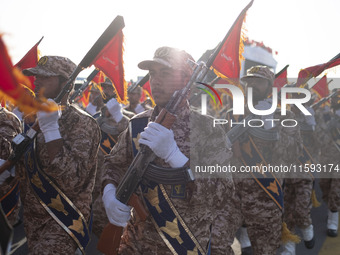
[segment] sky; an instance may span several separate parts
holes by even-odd
[[[4,34],[4,39],[14,64],[18,62],[35,43],[44,35],[44,38],[38,47],[43,55],[59,55],[69,57],[74,63],[78,64],[103,32],[117,15],[123,16],[125,23],[124,33],[125,39],[124,67],[126,80],[136,80],[138,76],[143,76],[147,73],[137,67],[138,63],[146,59],[152,59],[154,52],[158,47],[165,46],[175,47],[186,50],[197,60],[206,50],[214,48],[224,37],[243,8],[248,4],[250,0],[175,0],[168,1],[158,0],[98,0],[94,1],[82,0],[61,0],[57,1],[39,0],[16,0],[6,1],[2,0],[0,4],[0,33]],[[252,40],[261,42],[279,53],[273,57],[279,62],[275,71],[280,71],[285,65],[289,64],[288,77],[297,77],[299,69],[327,62],[340,52],[339,14],[340,6],[340,0],[254,0],[253,6],[248,10],[245,26],[247,36]],[[328,77],[340,78],[340,67],[328,71]],[[79,76],[86,77],[94,69],[91,67],[81,72]],[[333,85],[339,88],[338,81],[334,79]]]

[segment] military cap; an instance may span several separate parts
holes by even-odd
[[[275,76],[273,72],[266,66],[256,65],[258,66],[254,66],[247,70],[247,75],[242,77],[241,80],[242,81],[246,82],[248,78],[256,77],[265,79],[269,81],[271,85],[272,85],[275,79]]]
[[[147,60],[143,61],[138,64],[138,67],[143,70],[150,70],[152,66],[156,64],[160,64],[176,70],[181,70],[185,72],[186,73],[192,74],[193,70],[192,66],[188,61],[189,58],[192,61],[194,61],[193,57],[189,54],[183,50],[181,50],[174,48],[165,46],[157,49],[152,60]]]
[[[38,75],[50,77],[48,76],[61,76],[67,79],[68,79],[76,68],[77,66],[69,59],[65,57],[57,56],[44,56],[40,58],[36,67],[25,69],[23,71],[24,75],[29,76],[34,76]]]

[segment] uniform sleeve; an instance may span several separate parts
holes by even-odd
[[[114,183],[117,186],[127,170],[129,166],[132,161],[132,147],[129,129],[127,129],[121,133],[118,139],[117,143],[112,149],[109,155],[105,156],[102,172],[103,173],[102,178],[102,189],[104,188],[103,185],[108,182]]]
[[[298,123],[294,128],[292,122],[290,122],[289,126],[293,126],[288,128],[288,124],[284,124],[287,126],[280,125],[279,130],[279,141],[275,145],[273,151],[273,158],[272,162],[276,165],[280,165],[281,164],[285,165],[290,164],[297,164],[298,157],[301,155],[303,148],[303,142],[300,133],[300,128]],[[293,112],[287,111],[287,116],[286,114],[285,119],[294,119],[295,121],[295,116]]]
[[[63,179],[68,180],[76,179],[79,180],[86,180],[89,174],[89,172],[96,168],[97,160],[97,155],[99,147],[100,137],[101,137],[99,128],[95,120],[87,116],[85,117],[79,117],[77,123],[69,127],[68,128],[68,123],[64,123],[66,129],[61,132],[64,142],[61,150],[51,163],[49,173]]]
[[[11,142],[14,137],[18,134],[21,133],[21,125],[18,119],[10,114],[6,114],[3,110],[0,113],[0,158],[3,159],[7,159],[12,151]]]

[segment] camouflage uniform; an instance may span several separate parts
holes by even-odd
[[[106,214],[102,199],[101,190],[102,167],[104,162],[104,156],[108,154],[100,147],[98,154],[98,162],[96,178],[95,185],[93,191],[93,225],[92,232],[99,237],[105,225],[109,222]],[[102,109],[102,114],[96,119],[101,129],[101,132],[106,132],[104,133],[109,134],[117,141],[118,139],[118,135],[127,127],[129,118],[125,116],[122,119],[118,124],[111,116],[107,117],[105,108]],[[105,144],[100,146],[105,146]]]
[[[240,202],[239,207],[240,211],[238,215],[239,225],[245,224],[247,229],[252,248],[254,254],[276,254],[276,251],[280,245],[282,226],[282,212],[275,203],[256,182],[253,178],[241,178],[235,173],[234,179],[236,194]],[[256,137],[252,138],[258,149],[265,158],[267,163],[273,165],[285,165],[296,162],[296,156],[301,152],[301,139],[297,128],[285,128],[281,126],[273,128],[278,130],[280,138],[278,142],[265,141]],[[237,158],[233,156],[231,164],[237,166],[238,169],[244,164]],[[293,112],[287,112],[286,118],[292,118]],[[276,115],[274,119],[281,119],[282,115]],[[282,179],[279,179],[281,186],[282,184]]]
[[[21,132],[21,124],[17,117],[12,113],[8,111],[0,106],[0,158],[6,160],[12,152],[11,142],[14,137]],[[16,182],[18,178],[14,178],[11,176],[4,181],[4,183],[0,184],[0,198],[1,198],[8,193]],[[9,222],[13,225],[18,220],[18,216],[20,207],[20,200],[19,203],[12,213],[8,217]]]
[[[305,173],[303,177],[299,178],[289,178],[285,179],[284,184],[284,220],[287,224],[289,230],[293,231],[296,226],[300,228],[300,229],[304,229],[312,224],[311,214],[312,204],[311,198],[312,194],[314,178],[310,173]],[[296,115],[296,119],[300,125],[300,132],[304,145],[310,154],[315,164],[317,163],[318,149],[318,141],[313,130],[306,130],[305,125],[305,116],[301,113]]]
[[[239,227],[246,226],[252,249],[254,255],[265,255],[275,254],[281,243],[282,221],[282,211],[268,194],[260,187],[252,176],[247,174],[233,174],[234,180],[238,205],[237,206],[239,211],[234,219],[237,223]],[[253,135],[248,132],[240,136],[234,144],[233,151],[235,157],[232,158],[231,164],[239,168],[244,165],[238,155],[241,152],[244,139],[248,136],[252,138],[258,150],[262,155],[268,164],[276,166],[294,164],[296,163],[297,157],[300,153],[302,148],[302,142],[298,127],[284,127],[279,124],[270,129],[279,133],[279,140],[275,141],[268,141]],[[256,67],[253,69],[249,69],[247,78],[254,76],[269,80],[273,80],[274,75],[268,68],[260,67]],[[293,112],[287,111],[286,116],[282,116],[277,110],[273,115],[272,119],[279,119],[276,123],[280,123],[282,119],[295,119]],[[282,185],[282,179],[277,175],[280,185]],[[252,119],[258,119],[262,117],[255,117]]]
[[[186,198],[182,199],[171,198],[174,205],[202,247],[206,247],[210,234],[209,227],[212,223],[212,254],[233,254],[232,250],[230,246],[233,241],[235,229],[233,227],[233,206],[231,202],[234,192],[234,188],[232,180],[224,176],[224,178],[197,178],[192,182],[186,184]],[[202,116],[195,112],[190,113],[189,107],[185,107],[179,113],[175,122],[172,127],[176,142],[181,152],[189,158],[191,163],[191,169],[195,169],[193,165],[213,165],[221,161],[226,165],[231,155],[226,143],[224,131],[219,128],[213,128],[211,119],[206,116]],[[163,241],[157,232],[152,222],[150,215],[144,222],[139,219],[138,215],[134,214],[126,229],[123,236],[119,253],[122,254],[172,254]],[[132,161],[133,157],[132,152],[132,143],[129,130],[127,129],[120,135],[118,143],[111,152],[105,159],[103,177],[103,183],[108,181],[113,183],[117,186],[128,167]],[[135,118],[149,117],[152,122],[159,113],[159,107],[136,116]],[[165,167],[170,167],[162,159],[156,158],[154,164]],[[164,185],[168,194],[170,194],[171,185]],[[203,133],[198,127],[203,128]]]
[[[336,165],[340,168],[340,161],[339,152],[333,143],[333,139],[330,134],[330,124],[332,121],[336,121],[339,129],[339,123],[340,117],[332,112],[325,113],[320,109],[316,111],[316,117],[317,121],[316,132],[321,144],[320,149],[320,164],[323,165],[334,164],[334,169]],[[329,210],[335,212],[340,210],[340,182],[339,173],[333,170],[331,175],[327,175],[331,178],[320,178],[319,184],[323,194],[323,199],[327,204]],[[331,167],[327,166],[327,171],[329,171]]]
[[[41,169],[70,200],[83,215],[85,220],[89,222],[91,211],[92,195],[97,167],[97,156],[101,134],[99,127],[95,120],[80,108],[70,105],[64,100],[62,107],[62,115],[57,121],[59,128],[58,128],[62,141],[61,147],[52,160],[50,158],[50,152],[48,148],[49,143],[46,143],[45,134],[39,129],[36,138],[36,144],[35,153]],[[28,174],[26,170],[22,169],[23,173],[26,177],[26,181],[23,185],[26,192],[22,194],[22,198],[24,206],[24,220],[28,246],[30,254],[74,254],[77,248],[77,244],[72,238],[43,207],[35,195],[28,178]],[[26,75],[31,75],[47,77],[54,76],[61,76],[67,79],[75,69],[76,65],[67,58],[56,56],[44,56],[39,61],[37,67],[26,69],[22,72]]]

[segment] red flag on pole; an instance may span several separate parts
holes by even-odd
[[[155,105],[154,98],[153,100],[151,89],[149,80],[142,86],[143,92],[144,97],[141,97],[141,101],[144,102],[146,99],[146,97],[149,97],[153,105]]]
[[[252,0],[241,12],[226,36],[222,42],[222,46],[219,51],[215,59],[212,64],[212,66],[216,74],[217,75],[222,78],[239,79],[241,66],[241,61],[243,58],[242,54],[244,50],[244,46],[243,43],[244,39],[242,35],[242,26],[245,19],[246,13],[248,9],[252,6],[254,0]]]
[[[20,70],[23,70],[29,68],[31,68],[36,67],[39,59],[38,52],[38,46],[42,40],[44,38],[42,37],[26,54],[15,66],[16,67],[20,68]],[[31,89],[34,89],[34,76],[29,76],[28,79],[30,80],[31,84]]]
[[[95,59],[92,64],[97,68],[101,70],[112,82],[116,91],[117,97],[118,102],[126,104],[127,102],[127,86],[126,82],[124,78],[123,55],[123,33],[121,29],[113,38],[101,51]]]
[[[280,72],[275,75],[275,78],[273,86],[279,89],[278,90],[279,92],[281,88],[288,83],[287,78],[287,69],[289,65],[286,65]]]
[[[304,86],[307,82],[307,81],[313,77],[317,77],[319,75],[325,70],[338,65],[340,64],[340,54],[339,54],[333,58],[333,59],[326,63],[310,67],[303,69],[299,72],[298,76],[298,80],[296,86],[297,87]]]
[[[30,86],[30,82],[28,78],[22,74],[20,70],[14,67],[10,58],[6,47],[0,35],[0,75],[0,98],[10,101],[15,105],[20,107],[20,110],[24,112],[29,113],[40,110],[48,111],[52,111],[57,109],[51,107],[51,104],[45,100],[44,100],[47,105],[42,104],[42,103],[37,101],[32,95],[27,88],[22,85]]]
[[[326,75],[324,75],[311,89],[318,97],[318,99],[324,98],[330,94],[328,86],[327,79]]]

